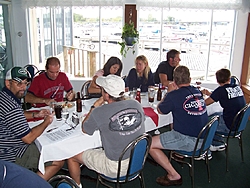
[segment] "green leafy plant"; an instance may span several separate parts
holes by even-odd
[[[135,27],[134,28],[134,23],[130,21],[129,23],[125,23],[122,30],[122,34],[121,39],[122,37],[122,42],[118,42],[118,43],[121,47],[120,52],[125,58],[129,49],[131,49],[133,50],[133,54],[135,53],[135,49],[134,48],[135,44],[139,42],[138,37],[139,39],[139,34]],[[132,43],[127,43],[128,41],[129,39],[131,42]]]

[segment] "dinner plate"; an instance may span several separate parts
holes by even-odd
[[[67,107],[66,106],[67,104],[68,109],[70,109],[74,107],[75,105],[75,103],[73,102],[68,102],[64,101],[66,102],[59,102],[56,104],[62,105],[63,108]]]

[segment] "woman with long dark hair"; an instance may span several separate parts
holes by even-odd
[[[123,67],[121,60],[118,58],[113,56],[108,59],[108,60],[105,64],[103,68],[97,71],[93,77],[92,81],[89,86],[88,91],[91,94],[101,94],[101,90],[99,86],[96,85],[96,78],[100,76],[106,76],[110,74],[115,74],[113,75],[121,76],[121,72]]]

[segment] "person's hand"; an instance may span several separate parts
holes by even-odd
[[[72,101],[75,97],[75,92],[72,90],[70,90],[66,95],[67,100]]]
[[[96,107],[101,106],[104,102],[104,101],[103,97],[100,97],[99,99],[94,102],[94,106]]]
[[[211,92],[206,89],[204,89],[200,91],[203,93],[201,94],[205,95],[210,96],[211,93],[209,93]]]
[[[44,121],[47,125],[51,124],[53,120],[54,116],[54,113],[52,113],[50,114],[46,116],[45,115]]]
[[[43,109],[38,112],[40,113],[35,114],[34,117],[38,118],[47,116],[51,114],[50,110],[48,109]]]
[[[175,90],[179,89],[178,88],[178,86],[174,83],[176,82],[170,82],[168,86],[168,92]]]
[[[57,102],[53,99],[44,99],[43,101],[46,105],[50,106],[52,104],[50,103]]]

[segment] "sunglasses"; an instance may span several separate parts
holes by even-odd
[[[19,82],[15,80],[10,80],[13,82],[15,82],[18,87],[22,87],[20,86],[25,85],[26,87],[30,86],[31,82],[26,81],[22,82]]]

